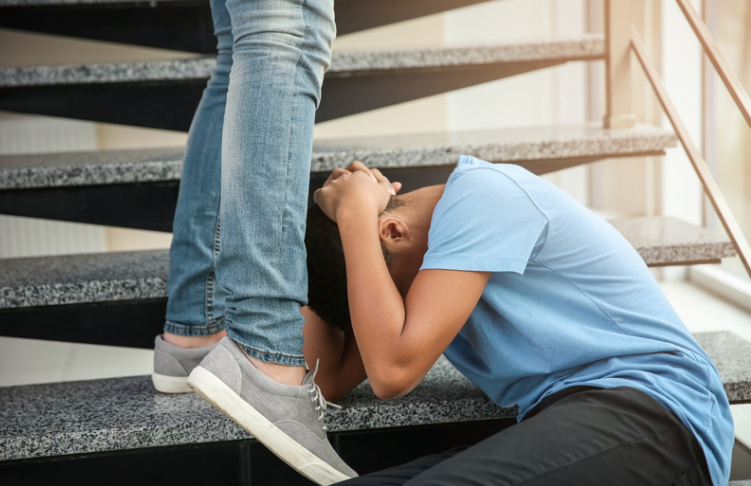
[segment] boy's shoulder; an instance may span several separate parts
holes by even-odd
[[[482,181],[506,180],[515,182],[538,179],[538,177],[519,165],[499,163],[492,163],[470,156],[462,155],[459,160],[447,183],[449,185],[461,179],[476,179]]]

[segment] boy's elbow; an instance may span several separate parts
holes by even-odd
[[[390,384],[386,384],[374,383],[371,380],[371,386],[375,395],[379,398],[385,400],[397,398],[402,396],[407,393],[400,387],[395,387]]]
[[[390,366],[375,370],[373,374],[368,376],[371,387],[375,395],[381,399],[392,399],[400,397],[410,392],[416,385],[415,380],[404,370],[394,366]]]

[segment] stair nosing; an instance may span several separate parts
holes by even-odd
[[[92,452],[104,450],[167,446],[180,444],[249,439],[250,435],[194,394],[166,395],[154,391],[149,377],[136,377],[43,385],[31,385],[0,388],[4,403],[11,403],[16,395],[38,392],[40,406],[57,407],[49,397],[64,401],[67,389],[96,390],[95,396],[99,399],[113,393],[111,387],[128,389],[119,402],[115,397],[112,404],[88,409],[88,403],[82,406],[88,410],[76,410],[77,417],[87,413],[94,426],[85,431],[73,430],[79,424],[69,420],[64,411],[48,412],[25,427],[7,416],[22,408],[12,406],[0,411],[0,417],[7,415],[0,423],[12,427],[13,434],[5,433],[0,438],[0,460],[7,460]],[[514,417],[515,409],[500,408],[450,365],[445,358],[440,358],[421,385],[406,397],[385,402],[376,398],[365,382],[340,402],[344,408],[327,412],[325,420],[329,432],[435,424]],[[150,408],[151,413],[138,413],[138,423],[133,424],[132,420],[112,418],[113,412],[127,405]],[[172,421],[163,419],[172,412],[183,415]],[[29,438],[29,430],[40,430],[34,436]],[[43,442],[47,447],[39,447],[36,441]],[[185,427],[185,420],[190,420],[190,427]]]
[[[0,310],[71,304],[85,304],[147,299],[167,299],[166,285],[169,255],[167,250],[145,251],[57,256],[0,260],[0,287]],[[681,264],[685,262],[712,260],[736,255],[735,250],[727,239],[703,228],[669,217],[633,218],[632,223],[643,233],[657,232],[666,227],[674,237],[672,241],[635,248],[645,262],[653,264]],[[633,237],[623,234],[633,246]]]
[[[0,388],[0,401],[9,405],[0,409],[0,460],[13,460],[118,450],[247,439],[251,436],[195,394],[168,395],[155,392],[148,376],[34,385],[24,385]],[[516,409],[498,407],[478,388],[441,357],[418,387],[410,394],[399,399],[385,401],[376,399],[367,383],[362,384],[340,402],[344,408],[327,412],[325,421],[330,433],[515,417]],[[748,401],[751,397],[751,343],[728,331],[694,333],[695,338],[717,365],[727,394],[731,401]]]
[[[604,55],[604,41],[603,36],[588,34],[577,38],[456,47],[371,51],[334,54],[327,76],[348,76],[383,71],[406,70],[494,64],[517,62],[530,62],[552,59],[570,60],[601,59]],[[198,56],[193,58],[153,61],[12,67],[0,68],[0,88],[9,88],[164,81],[200,81],[208,79],[215,64],[215,56]]]
[[[310,172],[324,174],[357,159],[370,166],[386,169],[454,166],[460,155],[471,155],[493,162],[514,163],[544,161],[582,157],[620,157],[640,154],[646,151],[661,151],[676,144],[676,136],[658,127],[638,126],[632,129],[608,130],[593,124],[581,124],[565,126],[549,126],[407,135],[342,139],[317,140],[314,144]],[[183,148],[154,149],[0,156],[0,190],[5,190],[171,181],[179,180],[182,166]]]

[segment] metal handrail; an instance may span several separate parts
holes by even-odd
[[[679,115],[665,88],[657,69],[642,41],[637,30],[632,25],[631,41],[630,45],[641,65],[657,97],[669,119],[697,174],[707,195],[744,265],[747,272],[751,278],[751,249],[711,173],[709,167],[691,138],[688,130]],[[684,0],[677,0],[680,4]]]
[[[722,80],[750,128],[751,128],[751,100],[742,85],[740,81],[722,55],[714,38],[698,13],[688,0],[676,0],[676,1],[700,42],[706,54],[714,66],[717,73]]]

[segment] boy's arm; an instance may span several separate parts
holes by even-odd
[[[459,332],[479,300],[489,278],[489,273],[442,270],[425,270],[418,272],[404,301],[391,277],[383,257],[379,239],[378,217],[388,202],[389,193],[384,184],[377,184],[363,174],[351,173],[332,181],[316,193],[316,201],[323,210],[338,223],[344,249],[351,320],[364,365],[373,390],[380,398],[392,398],[406,394],[416,386]]]
[[[314,368],[317,360],[320,360],[316,380],[326,400],[333,402],[338,401],[366,378],[365,371],[354,336],[351,331],[346,333],[330,325],[324,321],[307,306],[300,309],[306,321],[303,328],[304,342],[303,352],[308,366]]]

